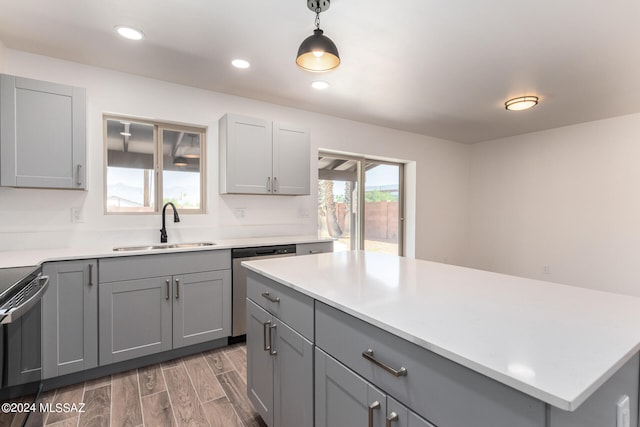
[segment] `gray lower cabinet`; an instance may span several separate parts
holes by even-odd
[[[173,304],[173,348],[186,346],[229,336],[229,324],[231,316],[230,307],[229,284],[231,279],[229,270],[220,270],[207,272],[187,274],[174,277],[175,289]]]
[[[20,385],[34,381],[38,381],[41,377],[41,359],[40,355],[41,345],[41,303],[40,301],[25,314],[12,323],[8,324],[6,330],[7,349],[6,362],[7,371],[6,376],[8,386]]]
[[[215,271],[115,282],[100,285],[100,363],[104,364],[117,362],[229,336],[230,311],[229,313],[230,270]]]
[[[334,241],[327,241],[325,242],[318,242],[310,243],[296,244],[296,255],[306,255],[333,252]]]
[[[100,365],[117,362],[172,349],[172,327],[171,286],[172,278],[168,276],[100,284],[99,290],[100,348]]]
[[[86,100],[85,89],[8,75],[0,75],[0,186],[76,189],[86,189]]]
[[[231,336],[231,292],[230,251],[221,250],[123,257],[100,260],[99,309],[99,365],[118,362],[181,347]]]
[[[249,399],[265,422],[269,427],[313,427],[313,343],[305,338],[279,319],[266,311],[252,301],[247,299],[247,387]]]
[[[49,286],[42,299],[42,378],[46,379],[95,367],[98,363],[98,304],[97,259],[76,261],[51,262],[43,264],[43,274],[50,277]]]
[[[369,426],[374,427],[392,426],[397,427],[435,427],[411,411],[391,397],[386,394],[316,347],[315,358],[315,427]]]

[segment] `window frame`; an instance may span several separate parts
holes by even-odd
[[[163,151],[163,130],[181,131],[198,134],[200,138],[200,157],[199,161],[200,189],[200,209],[180,208],[180,214],[207,214],[206,161],[206,148],[207,126],[168,121],[153,120],[133,116],[104,113],[103,118],[103,209],[105,215],[153,215],[161,212],[163,205],[163,170],[164,156],[160,155]],[[153,184],[154,190],[153,194],[149,194],[149,198],[153,198],[154,206],[153,210],[141,211],[120,211],[116,212],[108,210],[108,155],[107,120],[128,121],[146,125],[153,126],[153,142],[154,146],[153,159]]]

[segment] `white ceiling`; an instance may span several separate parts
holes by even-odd
[[[231,94],[466,143],[471,143],[640,111],[640,1],[629,0],[332,0],[330,10],[321,14],[321,28],[337,45],[343,62],[338,69],[319,75],[298,70],[294,60],[300,42],[312,33],[315,17],[302,0],[0,0],[0,39],[7,48],[22,50]],[[533,93],[541,98],[540,105],[526,112],[505,112],[504,103],[507,98]],[[112,28],[121,23],[141,28],[147,36],[141,43],[121,39]],[[230,60],[239,56],[252,62],[249,70],[237,70],[230,66]],[[326,80],[332,87],[322,92],[309,88],[314,79]]]

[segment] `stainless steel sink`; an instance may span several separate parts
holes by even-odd
[[[152,245],[130,246],[126,246],[113,248],[113,251],[137,251],[160,250],[168,249],[185,248],[189,248],[211,246],[216,244],[212,242],[194,242],[192,243],[187,243],[165,244]]]

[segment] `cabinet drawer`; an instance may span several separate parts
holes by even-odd
[[[333,252],[333,240],[328,242],[320,242],[314,243],[296,244],[296,255],[304,255]]]
[[[545,425],[545,407],[544,403],[398,337],[317,301],[316,303],[316,345],[405,405],[440,427],[457,427],[461,426],[488,427],[503,426],[540,427]],[[406,368],[406,375],[397,377],[363,357],[363,353],[373,349],[373,357],[396,370]]]
[[[313,299],[256,273],[252,271],[248,271],[247,282],[247,296],[258,305],[287,324],[306,338],[313,342],[314,326],[314,308]]]
[[[227,269],[231,268],[230,250],[208,250],[206,251],[168,253],[108,258],[99,260],[99,282],[102,283],[127,280],[132,280],[153,277]]]

